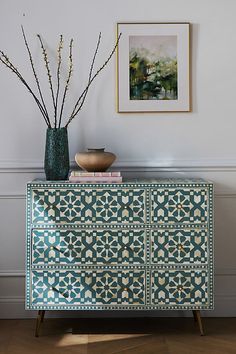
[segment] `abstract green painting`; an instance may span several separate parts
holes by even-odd
[[[117,100],[118,112],[161,112],[190,111],[189,82],[189,23],[118,23],[117,28],[117,34],[123,33],[118,47],[117,64]]]
[[[129,59],[130,81],[130,100],[176,100],[178,96],[177,81],[177,36],[129,36]]]

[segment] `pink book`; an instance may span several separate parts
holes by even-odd
[[[94,172],[78,171],[71,171],[71,176],[75,177],[76,176],[85,176],[87,177],[94,176]]]
[[[110,176],[111,177],[99,176],[87,176],[89,177],[83,176],[85,177],[79,176],[70,176],[69,179],[70,182],[79,183],[121,183],[122,181],[122,177],[120,176],[116,177]]]
[[[93,176],[102,177],[119,177],[121,176],[121,172],[119,171],[101,172],[93,172],[79,171],[73,170],[75,171],[71,171],[71,176],[76,177],[85,177],[83,176],[89,177]]]
[[[119,177],[121,176],[121,172],[117,172],[113,171],[115,172],[111,171],[113,172],[94,172],[94,176],[105,177]]]

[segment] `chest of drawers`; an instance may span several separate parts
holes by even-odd
[[[213,308],[213,230],[212,221],[213,185],[203,180],[167,179],[159,180],[132,181],[120,184],[82,184],[35,181],[28,184],[27,189],[27,256],[26,305],[27,309],[50,310],[144,310],[167,309],[187,309],[196,310]]]

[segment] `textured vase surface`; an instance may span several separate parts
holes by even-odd
[[[45,154],[44,167],[47,180],[67,180],[69,171],[69,156],[68,139],[67,128],[47,128],[46,139]]]

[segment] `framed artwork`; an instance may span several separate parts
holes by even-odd
[[[117,104],[118,112],[122,113],[131,112],[177,112],[190,111],[190,93],[189,42],[189,23],[117,23],[117,34],[122,33],[118,47],[117,58]]]

